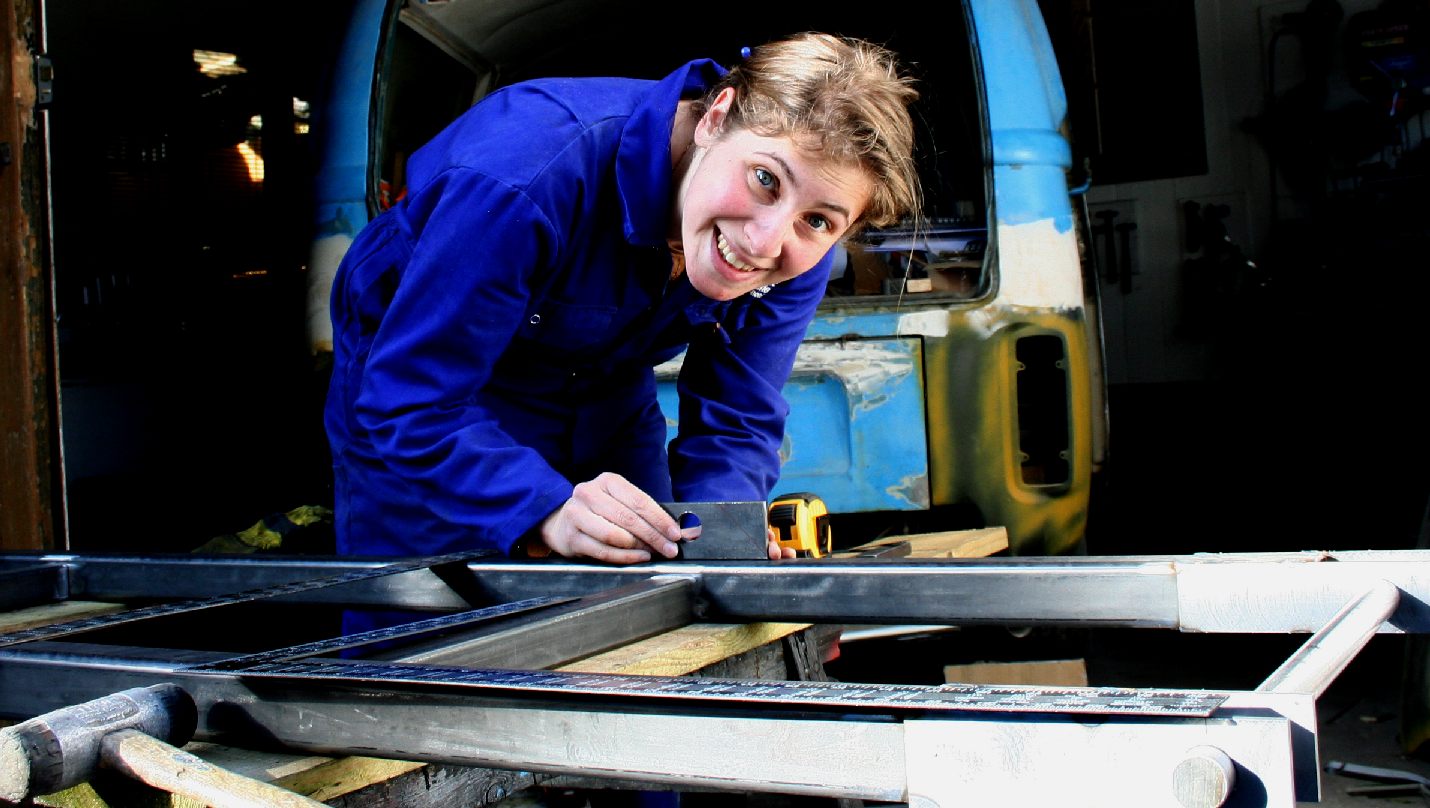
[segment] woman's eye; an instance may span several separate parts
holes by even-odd
[[[754,171],[754,176],[758,184],[765,189],[774,188],[776,184],[776,179],[772,173],[766,169],[757,167]]]
[[[832,225],[827,218],[820,214],[811,214],[807,219],[808,225],[817,231],[824,232],[831,229]]]

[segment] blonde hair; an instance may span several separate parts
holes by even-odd
[[[765,136],[789,136],[801,148],[837,162],[859,164],[874,181],[871,198],[857,225],[885,226],[919,210],[920,202],[919,178],[912,157],[914,134],[908,106],[919,96],[910,79],[902,74],[893,52],[867,41],[818,33],[804,33],[757,47],[696,105],[700,115],[726,86],[736,90],[726,123]]]

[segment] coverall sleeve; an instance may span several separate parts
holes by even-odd
[[[679,434],[669,447],[675,497],[681,501],[766,500],[780,475],[779,450],[789,409],[781,391],[791,372],[797,350],[826,287],[832,261],[828,255],[818,265],[795,279],[775,287],[761,298],[750,300],[732,323],[690,343],[676,384],[679,396]]]
[[[523,317],[538,268],[548,266],[560,249],[558,232],[535,204],[518,190],[470,169],[449,169],[406,203],[398,225],[406,230],[411,252],[374,335],[354,405],[355,420],[369,435],[380,460],[406,480],[440,518],[470,529],[477,545],[509,552],[512,543],[570,497],[573,486],[534,450],[518,444],[480,404],[480,394]]]

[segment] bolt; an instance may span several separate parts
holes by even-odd
[[[1230,758],[1219,748],[1204,745],[1189,749],[1186,756],[1174,769],[1172,779],[1173,793],[1179,804],[1187,808],[1217,808],[1225,803],[1235,783],[1235,768]]]

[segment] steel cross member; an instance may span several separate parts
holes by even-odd
[[[408,654],[427,663],[462,664],[462,647],[490,666],[502,666],[503,652],[552,642],[566,658],[632,638],[611,627],[633,621],[646,634],[696,618],[885,623],[1039,623],[1168,627],[1185,631],[1318,632],[1257,691],[1233,693],[1206,715],[1091,713],[1084,709],[910,711],[855,702],[809,705],[748,698],[729,702],[594,692],[478,690],[451,683],[344,678],[343,669],[326,678],[192,667],[232,659],[236,653],[98,645],[79,633],[62,641],[32,641],[0,649],[0,713],[22,717],[134,686],[169,680],[189,689],[201,706],[200,738],[328,753],[358,753],[525,770],[627,778],[672,785],[897,800],[924,806],[978,801],[992,794],[1055,797],[1069,804],[1290,805],[1318,794],[1314,699],[1376,631],[1427,632],[1430,552],[1363,552],[1092,559],[885,560],[651,565],[640,569],[479,561],[465,565],[471,579],[458,587],[423,567],[385,576],[359,577],[341,587],[289,588],[285,605],[351,603],[442,611],[531,598],[582,598],[512,618],[516,624],[475,627],[454,640],[430,640]],[[166,595],[201,598],[376,568],[382,563],[347,560],[0,556],[0,573],[40,569],[60,596],[129,601]],[[557,664],[528,654],[517,668]],[[1112,765],[1119,777],[1097,776]]]

